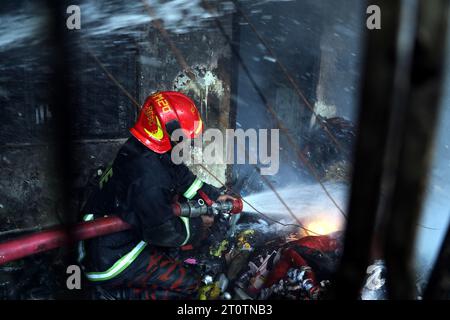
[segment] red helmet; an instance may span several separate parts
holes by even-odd
[[[150,149],[158,153],[163,153],[168,152],[172,148],[170,140],[170,136],[175,129],[182,129],[184,134],[188,138],[196,138],[203,130],[203,123],[197,108],[192,100],[185,95],[178,92],[170,91],[164,91],[162,92],[157,92],[148,97],[143,105],[137,121],[133,128],[130,129],[131,134]]]

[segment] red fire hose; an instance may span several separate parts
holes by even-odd
[[[74,227],[68,228],[58,227],[13,239],[0,244],[0,265],[32,255],[60,247],[73,244],[81,240],[85,240],[129,229],[130,225],[125,222],[118,217],[113,216],[96,219],[92,221],[78,223]],[[233,199],[235,200],[215,203],[216,209],[228,212],[234,214],[241,212],[243,207],[241,199]],[[174,214],[183,216],[186,212],[190,216],[195,216],[198,212],[202,213],[205,207],[188,205],[184,204],[181,208],[179,205],[174,205]]]
[[[26,235],[0,244],[0,265],[32,255],[53,249],[63,246],[72,244],[78,241],[92,238],[129,229],[129,225],[117,217],[103,217],[94,221],[84,222],[77,224],[73,227],[67,230],[61,227],[35,233],[30,235]]]

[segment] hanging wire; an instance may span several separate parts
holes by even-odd
[[[90,55],[100,67],[110,80],[130,99],[134,106],[136,106],[139,111],[141,106],[136,100],[122,85],[106,68],[104,65],[93,52],[86,44],[84,44],[86,48],[86,49]]]
[[[299,223],[297,224],[283,223],[270,217],[254,207],[253,205],[243,198],[240,199],[244,202],[251,208],[260,215],[266,219],[273,222],[286,227],[290,226],[294,226],[316,235],[321,235],[317,233],[303,226],[303,225],[293,213],[289,208],[285,202],[280,196],[271,183],[268,180],[267,182],[270,188],[274,191],[278,198],[288,210],[292,217]],[[228,187],[208,169],[204,165],[200,164],[198,165],[214,178],[220,185],[224,187],[233,195],[237,197],[242,197],[232,189]]]

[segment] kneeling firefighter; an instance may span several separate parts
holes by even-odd
[[[227,195],[221,195],[220,190],[201,181],[183,164],[177,165],[172,162],[170,152],[172,148],[171,135],[176,129],[181,129],[187,138],[195,138],[203,131],[203,124],[199,113],[193,101],[181,93],[168,91],[156,93],[147,98],[142,108],[137,122],[131,130],[132,137],[122,146],[114,162],[105,172],[84,206],[82,212],[84,221],[92,220],[100,217],[116,215],[129,224],[131,229],[79,243],[79,261],[88,280],[95,285],[94,290],[99,298],[123,299],[159,299],[194,298],[200,282],[200,276],[165,254],[165,248],[182,247],[198,243],[205,235],[214,222],[214,218],[206,215],[196,218],[178,217],[173,212],[172,205],[175,197],[183,197],[187,199],[205,198],[209,201],[220,201],[233,198]]]

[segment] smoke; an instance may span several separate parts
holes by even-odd
[[[150,0],[131,2],[116,1],[104,3],[85,0],[80,6],[84,18],[82,29],[85,29],[85,35],[92,36],[110,36],[114,34],[140,34],[145,30],[141,27],[147,25],[154,20],[161,20],[165,29],[172,33],[181,34],[186,33],[204,27],[204,23],[212,18],[228,13],[232,8],[224,6],[219,7],[220,11],[212,13],[202,7],[200,0],[170,0],[166,1],[156,0]]]
[[[205,27],[205,22],[215,17],[229,13],[235,8],[220,4],[218,12],[211,13],[201,6],[201,0],[151,0],[126,2],[122,1],[100,1],[84,0],[79,3],[81,18],[81,28],[74,35],[80,35],[91,40],[101,37],[111,37],[119,34],[131,36],[137,39],[146,32],[146,27],[154,20],[161,20],[165,29],[172,33],[181,34]],[[46,33],[45,27],[46,13],[41,7],[27,3],[23,8],[13,10],[6,14],[0,15],[0,25],[2,32],[0,36],[0,51],[15,48],[41,43],[45,39]],[[69,16],[64,11],[60,14]]]
[[[45,39],[45,26],[44,11],[37,6],[30,4],[24,8],[16,10],[11,13],[0,15],[0,30],[3,30],[0,34],[0,51],[12,48],[37,43]]]

